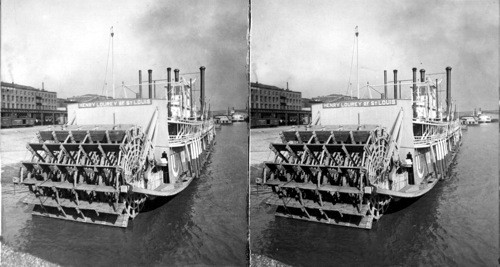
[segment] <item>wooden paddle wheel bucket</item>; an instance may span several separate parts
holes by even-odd
[[[27,148],[32,154],[31,160],[23,162],[20,175],[20,183],[27,185],[32,193],[25,198],[24,202],[28,204],[34,204],[33,214],[69,220],[121,227],[127,227],[129,218],[133,218],[139,213],[143,206],[147,195],[131,192],[131,183],[144,179],[144,173],[148,165],[147,159],[151,150],[150,143],[140,127],[133,127],[126,129],[119,129],[110,125],[109,129],[89,130],[76,129],[72,130],[41,131],[37,133],[38,142],[28,143]]]
[[[392,157],[397,154],[395,149],[391,149],[391,139],[389,134],[384,128],[374,127],[370,129],[361,126],[357,126],[350,130],[343,129],[327,130],[285,131],[281,133],[282,143],[271,143],[270,148],[275,154],[275,162],[265,162],[263,177],[263,182],[272,188],[274,194],[268,199],[267,204],[277,205],[276,215],[291,218],[360,228],[371,229],[373,220],[380,218],[389,205],[391,197],[376,193],[376,185],[387,182],[389,173],[394,169]]]

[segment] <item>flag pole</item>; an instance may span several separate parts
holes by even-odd
[[[360,98],[359,91],[360,87],[359,89],[359,51],[358,36],[359,34],[358,30],[358,26],[356,26],[355,29],[356,43],[356,47],[357,67],[357,95],[358,99]]]
[[[113,99],[115,99],[115,89],[114,72],[114,57],[113,40],[114,33],[113,30],[113,25],[111,28],[111,56],[112,74],[112,85],[113,95]]]

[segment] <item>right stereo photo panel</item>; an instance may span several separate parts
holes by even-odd
[[[274,1],[252,0],[251,5],[250,50],[250,133],[249,158],[250,166],[249,225],[251,265],[296,266],[413,266],[493,266],[499,263],[498,118],[498,60],[499,4],[494,2],[368,1]]]

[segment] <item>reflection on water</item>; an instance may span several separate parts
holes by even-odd
[[[299,266],[334,265],[380,265],[489,266],[497,265],[498,258],[498,161],[498,123],[471,127],[464,134],[463,143],[449,177],[439,182],[433,190],[415,201],[404,202],[405,209],[395,210],[374,223],[372,230],[365,230],[307,222],[274,216],[274,208],[264,204],[271,190],[251,185],[250,208],[250,228],[252,253],[262,254],[286,263]],[[259,169],[263,166],[253,165],[251,169],[251,181],[259,175]]]
[[[246,213],[248,189],[247,178],[248,161],[247,150],[247,123],[237,123],[217,131],[216,144],[213,148],[209,161],[202,176],[192,182],[190,186],[178,195],[169,199],[157,199],[148,205],[156,205],[160,207],[142,213],[132,221],[127,229],[109,227],[64,221],[30,215],[30,208],[18,202],[23,194],[4,194],[2,198],[4,217],[2,222],[4,241],[15,249],[27,252],[48,261],[64,265],[185,265],[193,264],[216,265],[247,265],[247,217]],[[1,176],[12,176],[16,169],[5,167]],[[11,187],[7,179],[2,179],[3,191],[10,193]]]

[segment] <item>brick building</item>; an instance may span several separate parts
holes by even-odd
[[[32,87],[11,83],[1,82],[2,108],[25,109],[48,110],[55,110],[57,105],[56,101],[57,97],[57,93],[44,90],[45,89],[36,89]]]
[[[256,83],[251,83],[251,108],[262,109],[294,110],[302,110],[301,92],[281,88],[274,86]]]
[[[1,82],[1,117],[28,118],[35,118],[38,124],[51,124],[63,122],[65,117],[67,117],[66,111],[57,110],[57,93],[45,90],[42,83],[42,89],[38,89],[33,87],[11,83]]]
[[[250,105],[251,109],[251,119],[257,119],[274,118],[279,120],[280,124],[284,125],[293,124],[300,124],[307,123],[311,115],[309,110],[303,110],[302,93],[298,91],[293,91],[288,89],[280,88],[275,86],[258,83],[251,83]]]

